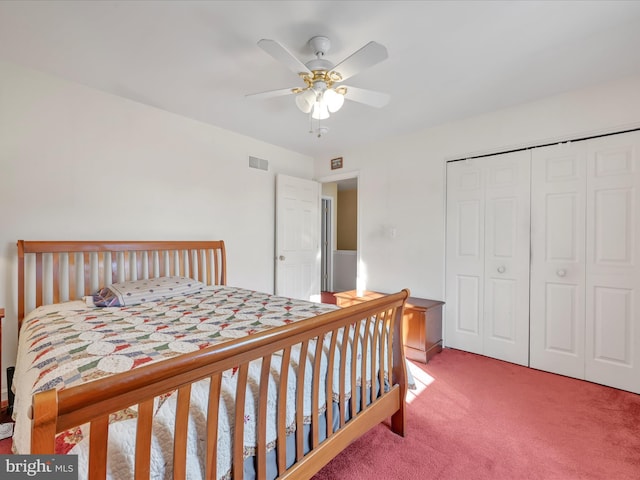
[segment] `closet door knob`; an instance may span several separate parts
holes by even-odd
[[[499,266],[497,269],[498,272],[500,273],[504,273],[506,270],[505,266]]]
[[[281,255],[277,258],[281,261],[284,261],[285,260],[285,256]]]
[[[566,271],[563,269],[558,269],[556,273],[558,277],[564,277],[566,275]]]

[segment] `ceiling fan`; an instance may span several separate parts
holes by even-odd
[[[382,45],[372,41],[336,65],[323,58],[330,47],[330,39],[323,36],[316,36],[307,41],[316,58],[304,63],[298,59],[277,41],[266,39],[259,40],[258,46],[275,59],[282,63],[299,76],[305,83],[305,87],[286,88],[247,95],[248,98],[269,98],[292,94],[296,95],[295,100],[299,109],[305,113],[311,113],[311,119],[324,120],[342,107],[345,99],[380,108],[386,105],[390,98],[389,94],[340,84],[363,70],[385,60],[388,56],[387,49]]]

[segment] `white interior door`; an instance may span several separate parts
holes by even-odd
[[[447,163],[446,257],[445,342],[447,346],[479,354],[483,354],[484,268],[484,182],[485,171],[480,160],[467,160]]]
[[[484,271],[484,355],[523,365],[529,365],[529,286],[530,202],[530,151],[523,151],[488,157],[482,160],[485,171],[485,248]]]
[[[585,379],[640,393],[640,217],[640,131],[591,140],[587,159],[586,280],[587,301],[586,308],[586,332]]]
[[[320,205],[321,199],[319,182],[278,174],[276,178],[276,203],[275,276],[276,294],[287,297],[315,301],[319,301],[320,295]]]
[[[531,230],[531,256],[530,367],[578,378],[584,378],[585,312],[585,211],[586,143],[577,142],[533,149],[532,153]]]

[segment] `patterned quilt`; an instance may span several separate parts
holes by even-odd
[[[333,310],[336,306],[295,300],[233,287],[217,286],[207,288],[200,293],[175,297],[169,301],[150,302],[128,307],[94,308],[75,302],[36,309],[24,322],[20,337],[19,357],[16,366],[15,378],[17,382],[14,417],[16,421],[14,448],[15,453],[29,453],[30,427],[26,417],[33,393],[52,388],[62,389],[161,360]],[[134,439],[136,411],[134,407],[111,417],[109,456],[122,457],[112,464],[130,466]],[[219,432],[232,431],[235,385],[234,372],[227,372],[223,377],[223,400],[220,407]],[[56,446],[57,453],[78,453],[80,466],[86,454],[87,425],[59,435]],[[171,439],[175,396],[157,399],[155,420],[164,426],[156,430]],[[254,400],[248,397],[245,409],[245,456],[254,455],[256,435],[252,417],[256,409]],[[192,411],[206,411],[208,386],[207,381],[201,381],[192,393]],[[221,440],[218,470],[228,474],[231,463],[231,445]],[[195,424],[189,430],[190,440],[188,450],[197,458],[198,439],[204,434],[205,424]],[[158,437],[161,447],[153,452],[152,465],[166,465],[171,454]],[[289,381],[294,381],[300,354],[293,351]],[[272,377],[269,381],[276,386],[280,360],[274,355],[272,362]],[[275,411],[268,426],[269,442],[276,443]],[[259,381],[260,362],[253,362],[250,369],[250,382]],[[202,465],[189,464],[189,478],[200,477]],[[130,470],[108,472],[111,478],[128,478]],[[295,384],[291,383],[288,404],[295,405]],[[288,425],[295,426],[295,414],[293,410],[287,413]],[[310,397],[305,402],[305,415],[310,415]],[[153,478],[165,478],[167,471],[152,474]],[[275,408],[276,398],[267,402]],[[312,372],[310,358],[306,372]],[[310,385],[311,377],[304,381]]]

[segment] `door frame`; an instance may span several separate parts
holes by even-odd
[[[319,177],[314,179],[321,184],[336,182],[355,178],[357,182],[357,216],[358,220],[356,229],[357,237],[356,266],[356,283],[358,292],[366,290],[366,270],[361,267],[361,216],[362,207],[360,187],[360,172],[356,170],[354,171],[346,172]]]
[[[333,220],[335,215],[333,197],[321,195],[321,292],[326,291],[333,292]],[[324,212],[324,205],[326,201],[328,212],[328,217]],[[326,238],[328,238],[328,248],[324,247]],[[326,275],[326,282],[323,280]]]

